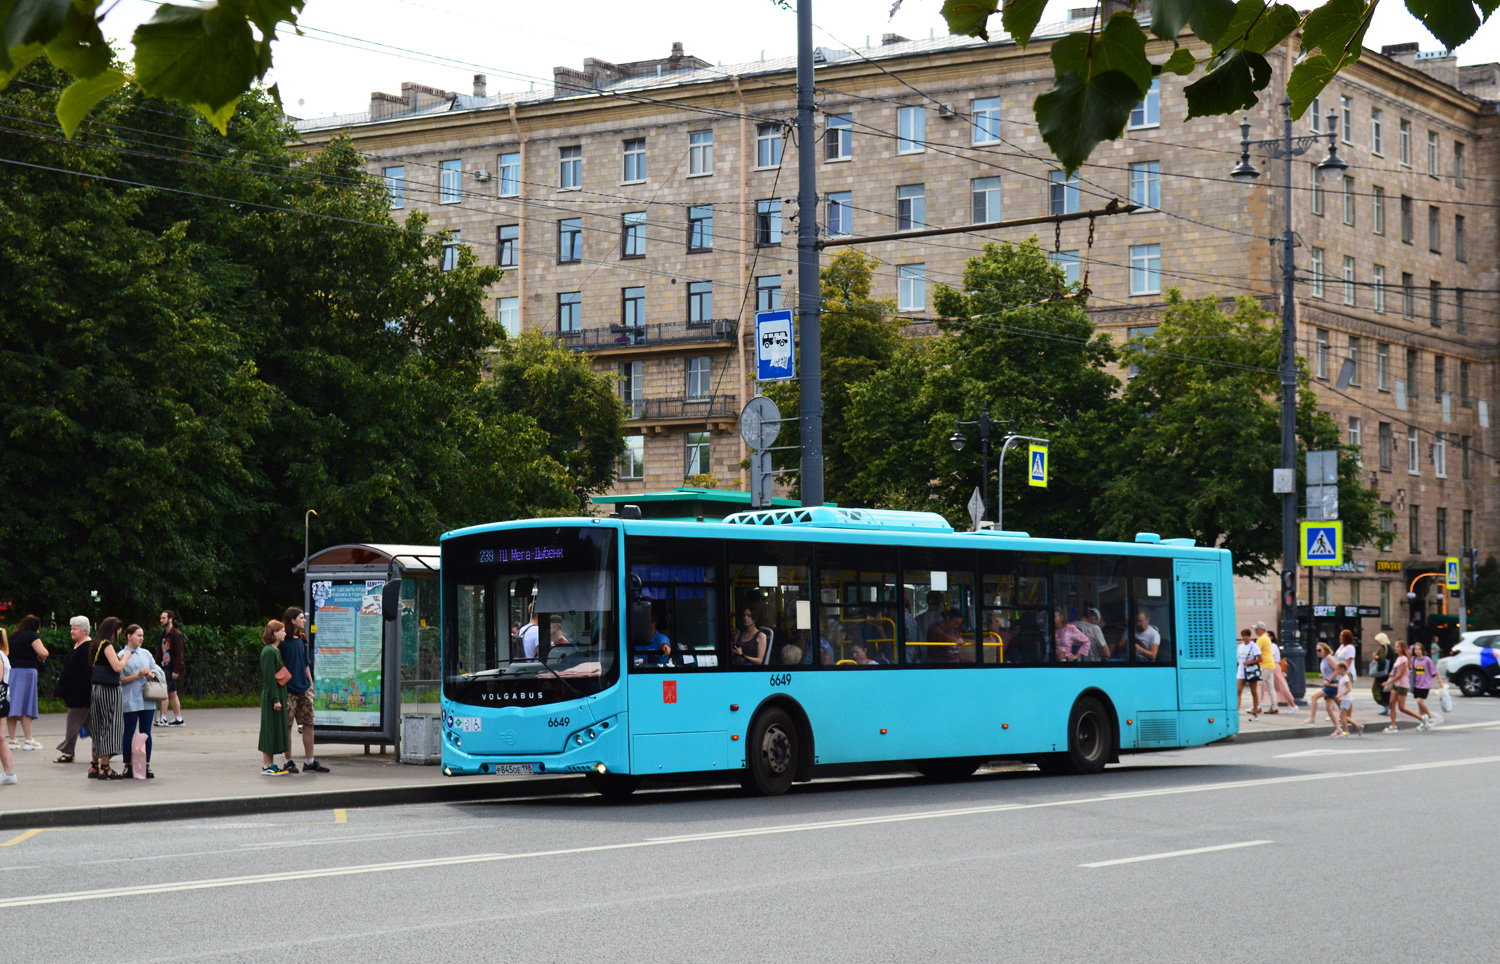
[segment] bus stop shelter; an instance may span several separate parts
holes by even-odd
[[[344,544],[321,549],[293,570],[303,574],[305,609],[308,613],[310,654],[314,669],[314,720],[318,742],[385,746],[398,744],[402,712],[436,712],[440,688],[439,547],[390,544]]]

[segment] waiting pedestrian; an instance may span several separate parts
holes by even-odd
[[[9,640],[9,654],[11,669],[9,692],[10,705],[6,715],[7,738],[11,747],[29,751],[42,749],[42,744],[33,736],[33,721],[39,715],[38,684],[39,672],[50,654],[39,635],[40,621],[36,615],[27,615],[21,619],[17,632]],[[18,721],[24,738],[17,742],[16,733]]]
[[[306,634],[307,616],[299,607],[291,607],[283,614],[287,634],[278,647],[284,664],[291,673],[287,685],[289,723],[300,727],[304,754],[303,772],[327,773],[329,769],[317,761],[315,754],[313,699],[314,680]],[[290,734],[284,769],[287,773],[296,773],[297,769],[291,759]]]
[[[1340,660],[1336,665],[1337,681],[1336,699],[1339,705],[1342,734],[1346,736],[1352,726],[1357,736],[1363,736],[1364,726],[1352,719],[1352,697],[1353,673],[1350,665]]]
[[[277,776],[290,772],[275,765],[274,757],[278,754],[289,754],[290,738],[287,704],[288,698],[286,685],[291,675],[284,663],[278,647],[286,634],[284,623],[272,619],[263,630],[263,646],[259,661],[261,689],[261,720],[258,745],[263,757],[262,775]]]
[[[1337,663],[1329,646],[1323,642],[1319,642],[1316,647],[1316,654],[1319,660],[1320,683],[1318,687],[1309,693],[1309,717],[1301,722],[1305,724],[1314,724],[1319,700],[1323,700],[1328,717],[1337,730],[1340,726],[1335,705],[1337,697]]]
[[[153,748],[152,727],[153,705],[144,698],[144,681],[147,677],[164,675],[150,652],[143,648],[145,632],[141,626],[132,623],[124,632],[126,643],[123,671],[120,680],[120,689],[124,726],[121,744],[124,763],[123,774],[127,777],[133,776],[132,741],[137,732],[144,733],[146,738],[146,761],[145,778],[150,779],[156,777],[149,765]]]
[[[1239,693],[1248,685],[1252,698],[1251,719],[1255,719],[1261,711],[1259,685],[1261,679],[1260,650],[1249,631],[1242,633],[1242,641],[1237,651],[1238,664],[1237,677],[1239,684]],[[1241,703],[1237,696],[1237,708]]]
[[[1389,693],[1389,725],[1384,732],[1389,733],[1398,733],[1397,720],[1398,711],[1422,722],[1422,717],[1406,707],[1406,697],[1409,689],[1411,666],[1406,642],[1398,639],[1394,645],[1395,656],[1383,688]]]
[[[1421,643],[1411,644],[1410,667],[1410,683],[1411,695],[1415,698],[1420,719],[1419,730],[1430,730],[1435,724],[1426,703],[1430,690],[1439,686],[1437,667],[1433,660],[1427,656]]]
[[[119,680],[125,664],[116,651],[123,623],[118,617],[107,617],[100,625],[97,638],[94,642],[91,660],[91,702],[88,729],[92,744],[93,764],[89,772],[90,779],[116,780],[122,778],[121,774],[111,769],[110,760],[122,742],[124,724]]]
[[[1268,698],[1263,705],[1266,714],[1278,714],[1274,669],[1275,667],[1273,639],[1263,622],[1257,622],[1255,628],[1257,632],[1256,645],[1260,654],[1260,679],[1262,691]]]
[[[89,661],[92,652],[91,623],[87,617],[81,615],[70,618],[70,635],[74,645],[64,658],[63,666],[53,695],[62,700],[67,709],[64,740],[56,746],[61,755],[52,762],[69,765],[74,762],[78,737],[89,716],[91,704],[91,673]]]
[[[181,620],[174,611],[164,610],[159,614],[159,622],[162,628],[159,641],[160,665],[165,675],[168,692],[167,700],[157,702],[157,726],[184,726],[179,690],[186,674],[185,637],[181,628]],[[174,717],[168,720],[167,709],[169,705]]]
[[[8,716],[10,710],[9,687],[12,674],[12,669],[8,654],[9,642],[3,629],[0,629],[0,712]],[[13,764],[12,751],[8,741],[0,741],[0,786],[18,783]]]
[[[1356,656],[1357,652],[1354,644],[1352,631],[1345,629],[1340,631],[1340,645],[1333,655],[1335,660],[1345,662],[1352,682],[1357,680]]]

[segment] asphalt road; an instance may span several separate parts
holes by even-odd
[[[998,770],[952,785],[888,776],[814,782],[778,799],[754,799],[728,787],[647,790],[622,806],[572,794],[493,804],[438,805],[21,833],[0,842],[0,944],[8,961],[210,962],[405,961],[1101,961],[1493,962],[1500,959],[1494,851],[1500,790],[1500,700],[1462,701],[1450,724],[1431,732],[1231,745],[1132,757],[1096,777],[1047,778],[1034,771]]]

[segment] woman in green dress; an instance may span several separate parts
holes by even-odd
[[[278,645],[287,633],[282,622],[273,619],[265,626],[259,664],[261,679],[261,719],[258,745],[263,757],[262,775],[283,775],[286,771],[275,765],[274,758],[277,754],[286,754],[289,749],[289,729],[287,709],[288,696],[285,681],[290,675],[285,669]]]

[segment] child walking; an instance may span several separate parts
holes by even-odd
[[[1351,727],[1358,736],[1363,736],[1365,726],[1352,720],[1352,673],[1347,662],[1339,661],[1336,666],[1337,699],[1340,711],[1340,731],[1338,735],[1347,737]]]

